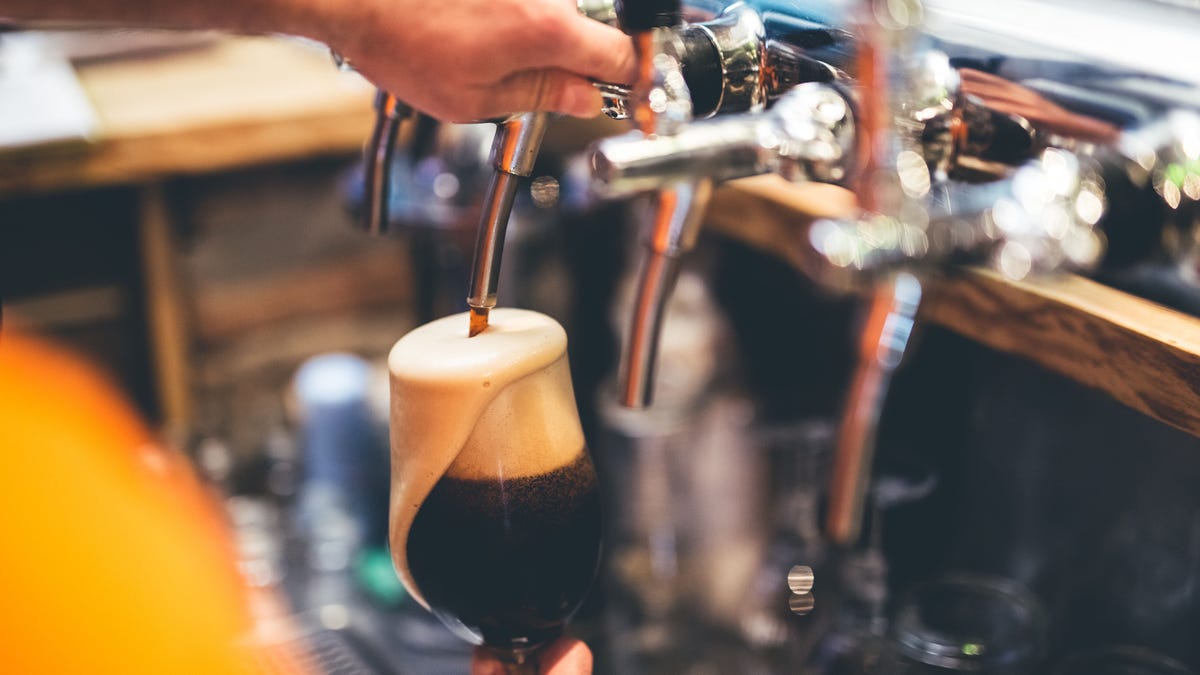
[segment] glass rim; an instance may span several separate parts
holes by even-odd
[[[1023,585],[1012,579],[985,574],[960,572],[946,575],[920,584],[904,595],[893,614],[892,638],[901,655],[924,664],[950,668],[961,667],[1006,666],[1035,661],[1040,656],[1044,645],[1047,621],[1040,601]],[[922,599],[929,600],[931,592],[952,591],[956,588],[974,595],[995,607],[1002,607],[1030,639],[1023,641],[1015,639],[1009,644],[988,644],[986,636],[959,634],[927,624],[921,614]]]

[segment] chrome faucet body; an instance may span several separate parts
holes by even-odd
[[[486,315],[496,304],[505,234],[520,180],[531,175],[549,120],[548,113],[523,113],[498,123],[491,151],[491,163],[495,171],[487,189],[481,215],[476,242],[467,303],[474,316],[482,316],[486,327]],[[472,322],[471,335],[477,332],[478,323]]]
[[[811,277],[836,289],[889,288],[900,273],[922,275],[958,263],[985,264],[1012,278],[1060,270],[1088,271],[1103,259],[1111,176],[1153,188],[1171,217],[1162,230],[1184,273],[1199,277],[1200,142],[1193,141],[1200,111],[1200,71],[1186,57],[1200,28],[1200,10],[1131,0],[990,3],[986,0],[882,0],[701,2],[580,0],[581,11],[598,20],[622,22],[638,47],[642,67],[635,83],[598,83],[615,116],[632,117],[637,131],[597,142],[591,155],[593,192],[610,199],[654,192],[655,208],[645,235],[646,259],[621,378],[624,403],[639,407],[649,400],[659,324],[680,262],[697,238],[705,202],[716,182],[775,172],[794,182],[827,182],[851,187],[861,199],[859,213],[802,227],[783,246],[800,251]],[[492,156],[496,172],[481,221],[469,305],[485,312],[494,304],[504,228],[517,184],[534,159],[547,117],[525,114],[500,123]],[[380,117],[369,153],[375,167],[385,167],[402,108],[380,94]],[[369,192],[385,196],[387,175],[378,169],[368,175]],[[368,220],[381,230],[385,211],[369,199]]]
[[[711,192],[712,180],[700,175],[668,183],[654,194],[650,220],[646,225],[640,280],[626,337],[617,386],[621,403],[630,407],[646,407],[652,399],[655,366],[663,314],[678,277],[683,255],[694,245],[703,212]],[[681,59],[685,48],[679,35],[667,26],[652,26],[633,35],[639,59],[639,75],[633,86],[629,104],[630,115],[637,128],[633,135],[643,138],[668,138],[692,120],[692,97],[682,71]]]

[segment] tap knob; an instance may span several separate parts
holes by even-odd
[[[686,48],[683,60],[684,73],[692,94],[695,118],[702,119],[719,113],[758,111],[764,107],[768,98],[765,74],[768,69],[765,26],[759,11],[739,1],[728,7],[712,20],[688,26],[681,35]]]
[[[691,96],[692,114],[697,119],[706,119],[716,115],[760,110],[798,84],[806,82],[829,82],[845,77],[838,67],[808,55],[803,49],[787,41],[769,38],[765,13],[743,2],[736,2],[724,8],[719,15],[707,21],[670,26],[677,42],[675,54]],[[605,97],[604,112],[611,117],[622,120],[628,117],[631,89],[625,85],[597,82],[597,86]],[[832,31],[805,25],[802,29],[791,26],[784,29],[793,34],[818,33],[826,36]],[[597,18],[603,14],[589,14]]]
[[[616,7],[619,23],[623,30],[631,35],[652,30],[656,28],[675,26],[682,23],[682,2],[678,0],[617,0]]]

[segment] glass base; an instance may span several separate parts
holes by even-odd
[[[538,644],[525,648],[515,649],[490,647],[486,646],[480,647],[483,652],[499,661],[503,664],[506,675],[537,675],[539,671],[538,658],[545,644]]]

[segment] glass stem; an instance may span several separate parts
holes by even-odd
[[[538,675],[539,670],[537,656],[541,650],[541,645],[530,648],[522,649],[493,649],[489,651],[504,665],[504,671],[506,675]]]

